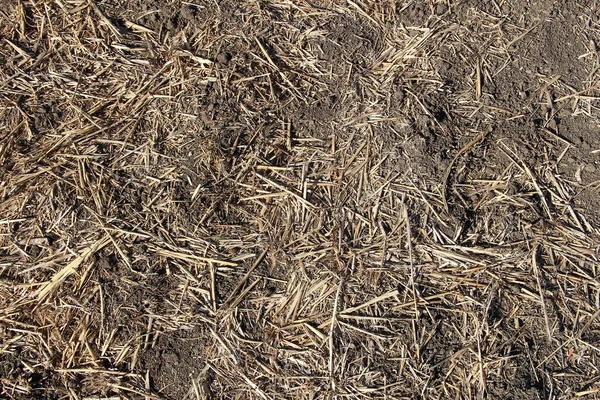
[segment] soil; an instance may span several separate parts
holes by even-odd
[[[342,289],[340,309],[397,289],[404,294],[409,272],[383,274],[366,267],[350,273],[333,258],[317,271],[301,264],[289,245],[313,234],[322,240],[313,249],[339,247],[338,261],[352,252],[353,241],[368,234],[353,230],[357,220],[377,218],[381,232],[391,233],[395,219],[375,216],[380,199],[365,198],[364,213],[346,224],[346,201],[327,205],[332,212],[329,222],[311,222],[300,228],[300,212],[287,209],[290,224],[278,220],[275,207],[254,207],[236,183],[249,160],[278,172],[293,167],[294,151],[303,151],[318,159],[306,174],[324,187],[307,196],[305,202],[325,203],[327,190],[341,190],[340,200],[354,195],[348,188],[329,189],[326,184],[353,172],[332,166],[344,165],[368,143],[373,152],[363,158],[377,175],[391,179],[401,176],[432,192],[441,181],[447,208],[435,202],[446,222],[435,233],[424,228],[429,222],[417,217],[411,220],[416,241],[438,235],[485,248],[492,239],[508,248],[530,240],[529,232],[544,231],[551,242],[553,223],[570,217],[564,206],[572,207],[585,234],[600,224],[600,116],[594,78],[597,71],[595,41],[587,28],[597,25],[600,12],[592,2],[571,0],[441,1],[385,1],[385,14],[367,2],[313,1],[314,15],[303,12],[309,2],[281,2],[110,0],[96,2],[100,10],[123,34],[122,43],[150,60],[149,76],[167,61],[129,29],[128,21],[151,30],[160,43],[170,43],[172,54],[191,54],[209,61],[215,79],[174,88],[163,95],[177,97],[177,104],[159,100],[154,111],[165,119],[159,127],[150,114],[138,118],[130,141],[139,146],[150,131],[155,151],[161,155],[149,170],[114,169],[110,182],[124,188],[114,211],[115,219],[127,220],[131,211],[145,216],[144,206],[157,196],[157,187],[127,188],[151,175],[160,176],[171,168],[182,178],[169,183],[172,219],[124,223],[123,230],[165,230],[164,241],[188,250],[203,248],[228,259],[266,249],[268,256],[256,269],[253,278],[235,290],[254,259],[242,260],[238,267],[216,266],[214,271],[197,265],[190,273],[204,286],[216,274],[216,310],[211,309],[200,292],[176,297],[184,284],[175,276],[179,263],[159,263],[147,255],[158,248],[155,239],[139,238],[126,251],[130,266],[117,251],[108,248],[97,254],[88,280],[96,281],[104,294],[102,332],[116,331],[113,341],[122,343],[156,325],[162,327],[144,340],[134,359],[105,367],[149,376],[146,389],[166,399],[211,398],[211,393],[226,393],[226,398],[265,398],[260,393],[281,393],[282,398],[310,398],[272,371],[311,381],[314,398],[347,394],[344,378],[369,393],[368,388],[402,385],[410,398],[431,398],[465,358],[484,357],[502,367],[490,368],[479,392],[466,384],[464,398],[550,399],[558,389],[565,398],[589,387],[593,367],[572,362],[563,375],[563,354],[555,355],[556,344],[547,338],[545,321],[533,304],[515,305],[524,293],[538,293],[536,282],[500,277],[497,283],[449,290],[476,301],[479,308],[441,305],[419,313],[416,339],[414,315],[400,310],[387,322],[356,321],[354,330],[339,328],[335,341],[318,348],[322,357],[308,364],[296,355],[304,350],[281,330],[294,322],[310,337],[328,336],[327,312],[309,323],[313,330],[299,323],[304,311],[261,301],[289,293],[324,271],[363,284]],[[32,154],[38,139],[61,124],[62,111],[50,101],[38,108],[21,104],[32,117],[33,135],[16,143],[13,154]],[[399,350],[392,356],[358,331],[377,337],[393,336],[391,348],[418,342],[418,369],[410,370]],[[548,295],[547,312],[565,335],[581,328],[562,316],[553,299],[561,289],[549,276],[543,283]],[[395,34],[417,39],[429,29],[438,36],[404,59],[394,53]],[[333,383],[318,376],[327,371],[329,345],[352,362],[335,368],[353,370]],[[25,374],[19,353],[0,354],[0,375],[9,379]],[[439,294],[435,273],[424,272],[415,288],[423,298]],[[472,342],[457,327],[472,329],[471,320],[481,324],[486,343]],[[176,310],[194,322],[178,325],[161,322],[163,310]],[[50,372],[30,377],[34,390],[40,393],[56,379]],[[240,376],[217,365],[252,365],[254,376]],[[324,290],[306,287],[303,302],[319,303]],[[252,282],[251,296],[236,307],[226,306]],[[498,192],[518,199],[511,202],[488,202]],[[286,186],[285,175],[265,173],[264,178]],[[332,152],[338,138],[347,138],[345,152]],[[580,340],[597,343],[598,330],[590,330]],[[220,345],[231,340],[246,344],[243,350]],[[83,207],[75,211],[85,222],[94,220]],[[508,186],[487,187],[493,180],[513,182]],[[552,265],[550,254],[540,254],[540,264]],[[9,176],[13,164],[6,162],[0,176]],[[99,325],[100,305],[90,319]],[[475,279],[463,271],[454,271],[466,280]],[[347,257],[369,257],[366,250]],[[357,177],[361,184],[374,177]],[[374,307],[381,317],[389,312]],[[422,259],[423,268],[435,262]],[[561,194],[561,186],[575,189]],[[186,200],[197,190],[193,203]]]
[[[255,81],[236,90],[236,99],[225,97],[209,84],[207,94],[189,112],[202,114],[205,124],[213,131],[220,130],[223,136],[216,138],[222,148],[231,148],[234,139],[227,136],[227,127],[239,123],[242,105],[255,112],[269,115],[273,125],[282,120],[291,125],[293,136],[314,138],[325,141],[344,130],[345,121],[369,112],[369,103],[380,102],[389,117],[401,116],[404,121],[383,124],[376,128],[383,138],[383,151],[389,152],[391,163],[387,168],[400,173],[411,168],[419,179],[440,181],[454,154],[472,139],[471,131],[489,125],[491,134],[463,163],[461,174],[450,177],[455,182],[491,178],[515,162],[501,146],[509,146],[530,169],[557,160],[556,173],[568,180],[577,180],[582,190],[571,198],[577,207],[585,210],[591,224],[600,224],[598,193],[585,187],[600,178],[599,154],[600,142],[597,114],[591,117],[574,113],[573,102],[555,100],[568,94],[564,87],[581,89],[592,72],[585,55],[587,51],[582,34],[585,18],[575,11],[581,2],[540,0],[531,2],[503,1],[501,8],[493,1],[472,1],[430,4],[415,2],[399,14],[397,21],[408,26],[424,26],[437,17],[453,21],[476,36],[490,34],[477,24],[476,16],[482,13],[509,18],[504,24],[514,24],[528,34],[521,39],[514,35],[508,54],[495,56],[492,49],[458,49],[436,44],[430,54],[441,84],[422,87],[424,111],[415,117],[406,111],[409,95],[403,88],[402,75],[386,90],[376,94],[364,83],[364,73],[377,61],[385,47],[380,33],[363,18],[343,15],[321,20],[313,27],[327,32],[314,41],[319,50],[315,65],[330,72],[323,77],[325,91],[317,87],[303,94],[303,102],[281,88],[269,93],[267,82]],[[280,34],[288,28],[274,22],[256,26],[234,2],[224,1],[199,7],[145,1],[116,12],[122,5],[117,3],[110,13],[115,20],[132,19],[156,31],[171,32],[205,30],[212,20],[220,20],[218,29],[224,39],[205,55],[216,61],[216,66],[238,79],[259,73],[255,44],[242,41],[237,37],[259,37],[274,63],[283,71],[293,71],[286,61],[286,46]],[[150,370],[154,387],[169,398],[184,398],[206,359],[202,344],[207,332],[186,332],[162,336],[152,348],[143,353],[139,372]],[[523,399],[548,398],[551,394],[542,376],[536,376],[531,367],[547,356],[542,339],[530,337],[520,345],[506,332],[506,349],[499,352],[510,358],[503,376],[487,380],[487,393],[490,398]],[[460,336],[444,326],[444,313],[431,320],[421,319],[422,326],[436,326],[426,347],[421,349],[424,362],[431,367],[431,381],[443,380],[453,354],[462,347]],[[473,73],[477,59],[484,60],[481,99],[484,109],[472,112],[468,120],[458,104],[474,100]],[[266,6],[263,10],[274,21],[284,21],[300,31],[307,28],[305,21],[295,19],[294,11],[287,7],[275,11]],[[473,217],[476,198],[451,211],[460,224]],[[287,166],[286,150],[265,148],[264,157],[276,166]],[[501,109],[506,116],[517,116],[508,121],[490,117],[485,107]],[[262,100],[276,95],[282,108],[274,109]],[[493,311],[497,320],[510,311],[497,303]],[[387,362],[373,354],[369,364],[385,366]],[[561,84],[546,88],[544,82],[556,78]],[[349,338],[350,348],[359,348],[363,345]],[[397,370],[380,373],[392,380]],[[516,210],[497,210],[509,215]]]

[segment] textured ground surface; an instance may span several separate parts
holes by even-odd
[[[600,6],[590,0],[417,0],[413,1],[317,0],[200,0],[193,2],[158,0],[1,0],[0,15],[0,398],[276,399],[403,399],[568,399],[600,393],[600,195],[600,60],[598,52]]]

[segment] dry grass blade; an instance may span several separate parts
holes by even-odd
[[[92,245],[82,251],[81,254],[77,255],[75,259],[55,273],[50,281],[42,285],[37,292],[37,297],[39,301],[42,301],[55,292],[62,283],[70,276],[78,272],[79,267],[93,255],[104,247],[111,241],[106,237],[99,240]]]

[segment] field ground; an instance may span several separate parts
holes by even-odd
[[[600,7],[596,0],[221,0],[1,0],[0,15],[0,397],[11,399],[412,399],[563,399],[600,397],[600,57]]]

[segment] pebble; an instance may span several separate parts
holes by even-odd
[[[448,11],[448,7],[446,4],[442,3],[438,3],[436,6],[436,7],[435,11],[437,16],[444,14]]]
[[[591,145],[587,142],[586,141],[582,141],[582,145],[581,143],[582,149],[586,150],[590,150],[591,149]]]
[[[591,173],[595,173],[597,169],[597,168],[593,163],[589,163],[584,167],[585,172]]]
[[[404,91],[401,89],[397,89],[394,94],[394,99],[399,103],[403,101],[405,97]]]
[[[186,20],[191,21],[193,21],[196,15],[196,11],[195,8],[188,5],[184,5],[186,6],[182,6],[180,13],[181,17]]]
[[[231,54],[226,52],[223,52],[217,55],[217,62],[221,64],[227,64],[231,59],[232,58]]]

